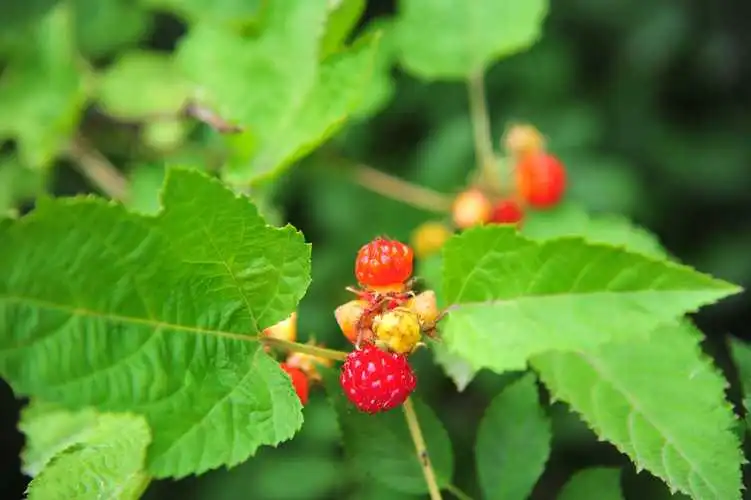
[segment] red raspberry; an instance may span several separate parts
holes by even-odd
[[[281,363],[280,366],[290,377],[293,385],[302,405],[307,405],[309,394],[309,382],[307,377],[303,371],[299,368],[291,366],[286,363]]]
[[[556,157],[545,153],[526,155],[517,165],[517,183],[519,192],[529,205],[538,208],[548,208],[557,204],[563,196],[567,181],[564,166]]]
[[[523,218],[524,214],[518,203],[512,199],[504,199],[497,202],[494,207],[491,217],[491,222],[498,224],[520,224]]]
[[[414,390],[416,386],[416,378],[405,356],[394,353],[388,353],[372,345],[366,345],[361,349],[349,353],[341,369],[340,382],[346,396],[360,411],[371,414],[387,411],[401,405]]]
[[[355,274],[358,282],[365,286],[376,287],[382,287],[404,283],[410,278],[413,270],[413,250],[407,245],[395,240],[391,240],[379,237],[359,249],[355,265]]]

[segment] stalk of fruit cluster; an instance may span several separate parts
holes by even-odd
[[[501,184],[496,166],[490,122],[485,93],[484,71],[478,69],[468,78],[468,92],[477,166],[480,183],[500,192]]]
[[[271,337],[261,337],[258,340],[267,345],[280,348],[292,352],[299,352],[309,354],[323,358],[339,361],[344,361],[347,356],[346,352],[320,347],[308,344],[302,344]]]
[[[408,427],[416,450],[418,461],[420,462],[428,488],[431,500],[441,500],[442,496],[437,482],[435,473],[428,453],[427,448],[411,398],[408,398],[403,405],[403,409]]]

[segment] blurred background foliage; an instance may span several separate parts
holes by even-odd
[[[563,159],[571,176],[569,197],[594,211],[623,214],[656,233],[671,253],[684,262],[747,287],[751,282],[751,39],[747,19],[751,6],[738,0],[709,1],[554,0],[540,42],[530,50],[496,63],[487,74],[487,94],[496,138],[511,120],[531,121],[548,137],[550,150]],[[190,23],[198,18],[250,34],[257,29],[264,1],[140,0],[66,0],[65,16],[51,15],[63,2],[31,0],[0,4],[0,212],[10,214],[31,210],[34,198],[46,192],[57,196],[97,191],[81,174],[100,152],[131,181],[130,207],[150,213],[158,208],[157,190],[166,165],[186,165],[214,171],[227,157],[222,141],[212,128],[175,116],[188,92],[172,67],[171,53]],[[352,257],[359,246],[378,233],[406,240],[418,224],[441,217],[374,194],[352,181],[352,167],[361,163],[448,194],[460,190],[475,159],[465,86],[457,83],[430,83],[410,78],[393,65],[387,35],[378,56],[384,71],[372,84],[365,106],[331,141],[278,178],[251,193],[275,223],[291,222],[313,243],[313,283],[299,310],[300,331],[334,347],[345,347],[331,311],[349,297],[343,288],[353,282]],[[319,388],[304,411],[306,424],[298,437],[276,449],[267,448],[242,466],[176,482],[160,481],[151,485],[146,498],[294,500],[306,498],[409,499],[353,472],[342,454],[335,416]],[[424,350],[415,356],[421,380],[417,393],[433,407],[452,436],[457,465],[455,484],[478,498],[472,450],[477,424],[491,397],[512,378],[483,372],[460,394]],[[554,405],[555,452],[533,498],[551,498],[576,469],[593,465],[623,465],[626,498],[668,498],[668,489],[645,473],[638,474],[612,446],[599,442],[563,405]],[[747,295],[732,298],[702,313],[697,320],[709,337],[707,345],[733,381],[735,376],[727,361],[726,334],[744,337],[751,317]],[[2,412],[0,486],[3,498],[20,498],[27,480],[18,471],[22,438],[15,428],[20,404],[4,384],[0,389]],[[358,30],[387,29],[396,9],[392,1],[370,1],[364,8]],[[740,399],[734,383],[730,398]],[[64,147],[75,136],[73,148]]]

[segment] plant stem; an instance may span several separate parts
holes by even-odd
[[[93,184],[105,194],[111,198],[117,200],[122,201],[126,199],[128,192],[128,182],[124,176],[110,163],[108,159],[98,151],[89,145],[84,138],[78,137],[71,142],[68,149],[68,155],[74,162],[78,170]]]
[[[442,500],[440,489],[438,486],[435,474],[419,424],[412,400],[408,398],[403,405],[403,409],[408,427],[415,446],[418,461],[420,462],[428,488],[431,500]]]
[[[451,209],[452,201],[451,197],[427,188],[413,184],[409,182],[384,173],[373,168],[363,165],[358,165],[351,169],[356,182],[369,190],[420,209],[441,213],[447,212]]]
[[[484,73],[481,69],[472,73],[468,80],[468,93],[476,156],[477,168],[481,181],[497,189],[500,183],[499,177],[496,171],[490,122],[485,93]]]
[[[452,484],[446,484],[446,490],[448,491],[458,499],[461,500],[472,500],[472,497],[471,497],[456,486]]]
[[[270,337],[260,337],[258,340],[268,345],[278,347],[288,351],[299,352],[333,360],[342,361],[346,359],[347,353],[345,352],[321,347],[308,344],[303,344]]]

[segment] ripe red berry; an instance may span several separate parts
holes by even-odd
[[[517,202],[512,199],[504,199],[497,202],[494,207],[491,217],[491,222],[498,224],[520,224],[524,215],[523,211]]]
[[[355,275],[359,283],[369,287],[384,287],[401,284],[407,281],[412,276],[414,254],[412,249],[407,245],[395,240],[391,240],[379,237],[360,248],[357,255],[355,266]]]
[[[402,404],[414,390],[416,386],[416,378],[405,356],[394,353],[387,353],[375,346],[369,344],[360,349],[349,353],[341,369],[340,382],[346,396],[360,411],[371,414],[390,410]]]
[[[563,196],[566,186],[566,173],[563,164],[555,157],[546,153],[539,153],[523,157],[517,165],[517,183],[519,192],[529,205],[538,208],[548,208],[558,203]]]
[[[302,404],[307,405],[309,394],[309,382],[307,377],[303,371],[300,368],[291,366],[286,363],[281,363],[280,366],[290,377],[294,388]]]

